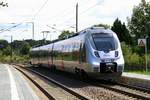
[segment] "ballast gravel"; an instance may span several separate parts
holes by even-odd
[[[89,97],[94,100],[136,100],[136,99],[125,95],[121,94],[118,93],[104,88],[92,86],[88,86],[86,87],[78,88],[74,88],[74,90],[80,93]]]

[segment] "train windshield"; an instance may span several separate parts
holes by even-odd
[[[107,51],[116,50],[118,48],[118,44],[116,39],[114,38],[112,34],[106,33],[96,33],[98,34],[94,34],[92,35],[96,48],[98,49],[96,50],[103,51]]]

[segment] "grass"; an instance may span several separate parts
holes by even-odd
[[[29,61],[29,56],[21,56],[13,55],[12,57],[10,56],[6,56],[2,55],[1,57],[0,55],[0,62],[5,63],[12,63],[10,62],[17,63],[24,63]]]
[[[150,75],[150,70],[146,71],[148,72],[144,71],[138,71],[140,70],[136,71],[124,71],[126,72],[139,74],[146,75]]]

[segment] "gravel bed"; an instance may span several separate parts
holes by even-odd
[[[118,93],[104,88],[92,86],[89,86],[81,88],[77,88],[75,89],[74,87],[74,90],[84,95],[88,95],[91,99],[96,100],[137,100],[135,98],[129,97]]]
[[[116,88],[117,88],[117,89],[126,91],[132,93],[140,95],[144,95],[145,97],[149,97],[150,99],[150,94],[146,93],[143,92],[135,89],[131,89],[126,87],[118,86],[120,85],[116,85],[111,87]]]
[[[57,81],[60,82],[60,83],[65,85],[79,93],[82,93],[80,94],[85,95],[94,100],[136,100],[136,99],[123,94],[118,93],[107,89],[95,86],[92,86],[84,82],[82,82],[78,80],[68,78],[64,75],[60,73],[52,73],[46,70],[47,69],[37,68],[32,68],[35,70],[39,72],[40,72],[40,73],[52,78]]]
[[[44,89],[57,100],[80,100],[73,95],[64,90],[56,85],[46,80],[41,77],[37,76],[37,75],[27,71],[23,70],[27,75],[28,75],[35,81]]]

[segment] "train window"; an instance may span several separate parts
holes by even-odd
[[[101,51],[105,51],[116,50],[118,48],[118,44],[116,39],[112,36],[110,35],[112,34],[104,34],[100,35],[102,34],[95,35],[94,33],[93,38],[94,42],[97,49],[97,50]]]
[[[103,38],[108,37],[112,37],[114,36],[110,33],[93,33],[92,37],[93,35],[93,38],[97,37],[96,38],[100,37]]]

